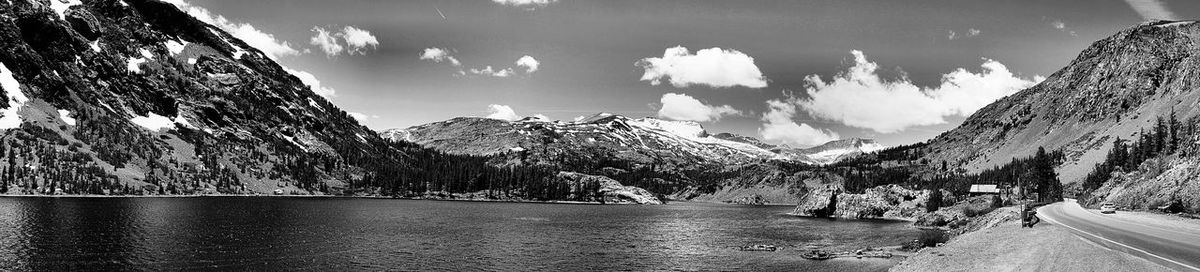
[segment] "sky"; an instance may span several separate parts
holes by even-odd
[[[1092,42],[1149,19],[1187,19],[1200,17],[1200,0],[956,0],[900,1],[889,0],[737,1],[672,0],[640,1],[612,0],[469,0],[358,1],[296,0],[168,0],[195,16],[223,28],[269,55],[315,90],[374,130],[401,128],[463,116],[511,119],[533,116],[567,121],[605,111],[628,116],[698,121],[711,133],[728,132],[757,137],[772,143],[803,147],[851,137],[875,139],[886,146],[922,142],[954,127],[979,108],[1040,81],[1068,63]]]

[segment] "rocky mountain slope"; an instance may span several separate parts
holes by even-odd
[[[990,104],[969,117],[962,125],[931,140],[924,151],[931,162],[946,161],[952,166],[975,172],[1008,162],[1014,158],[1028,156],[1041,146],[1049,150],[1062,149],[1066,155],[1066,163],[1058,169],[1060,178],[1066,183],[1078,182],[1102,159],[1117,137],[1129,139],[1143,129],[1153,126],[1157,118],[1168,115],[1172,110],[1184,120],[1200,114],[1200,90],[1200,43],[1200,24],[1193,21],[1150,21],[1121,31],[1112,36],[1094,43],[1065,67],[1051,75],[1039,84]]]
[[[21,0],[0,2],[0,64],[3,68],[3,91],[8,100],[1,115],[2,135],[4,190],[10,193],[131,193],[270,192],[276,189],[308,191],[335,186],[379,169],[374,162],[404,164],[386,142],[310,89],[261,52],[213,26],[194,19],[170,4],[151,0],[72,1],[43,0]]]

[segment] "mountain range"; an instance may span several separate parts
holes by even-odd
[[[630,117],[603,113],[576,121],[553,121],[533,118],[511,121],[467,116],[406,128],[374,132],[319,95],[267,55],[218,28],[193,18],[173,5],[155,0],[60,2],[38,1],[0,1],[0,83],[6,102],[0,110],[0,194],[253,194],[257,193],[373,195],[424,197],[463,194],[486,198],[590,201],[625,195],[625,202],[650,203],[648,195],[678,199],[791,201],[815,188],[852,180],[872,185],[901,184],[943,175],[938,172],[977,173],[1033,154],[1039,148],[1062,152],[1065,163],[1057,170],[1063,182],[1076,183],[1103,160],[1116,139],[1132,139],[1171,113],[1192,124],[1200,114],[1200,57],[1200,25],[1192,21],[1149,21],[1121,31],[1088,47],[1073,61],[1038,84],[997,101],[972,114],[960,126],[924,143],[887,149],[872,140],[851,138],[806,148],[769,144],[749,136],[710,132],[697,122]],[[1196,160],[1181,160],[1170,167],[1186,169]],[[900,158],[904,163],[879,163]]]

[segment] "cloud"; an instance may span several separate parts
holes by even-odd
[[[1176,20],[1179,18],[1165,5],[1167,4],[1160,0],[1125,0],[1125,2],[1133,8],[1143,19],[1148,20],[1158,19],[1169,20]]]
[[[312,74],[304,71],[296,70],[291,69],[286,67],[283,67],[287,72],[295,76],[300,79],[302,83],[310,87],[311,90],[318,95],[322,96],[327,98],[336,96],[336,91],[330,87],[322,86],[320,81]]]
[[[491,0],[494,2],[502,5],[518,7],[523,7],[527,8],[532,9],[540,7],[544,7],[550,4],[557,2],[559,0]]]
[[[526,73],[532,73],[538,70],[540,65],[540,62],[530,56],[526,55],[516,60],[516,65],[519,67],[526,67]]]
[[[335,35],[320,27],[313,27],[311,31],[318,32],[310,40],[310,44],[316,45],[328,56],[332,56],[340,54],[345,49],[338,42]]]
[[[1077,36],[1076,32],[1071,29],[1068,27],[1066,25],[1063,21],[1056,19],[1052,21],[1051,20],[1050,25],[1056,29],[1062,31],[1071,35],[1072,36]]]
[[[182,0],[168,0],[167,2],[172,4],[199,20],[217,27],[227,32],[251,46],[261,51],[271,58],[276,59],[286,56],[300,55],[302,52],[292,47],[288,42],[277,40],[273,35],[266,33],[247,23],[234,22],[229,20],[222,16],[213,14],[206,9],[201,7],[191,5]]]
[[[513,71],[512,68],[507,68],[498,70],[494,70],[492,66],[487,66],[483,69],[476,69],[474,68],[467,70],[470,74],[497,77],[504,78],[513,75]]]
[[[795,103],[815,118],[837,121],[849,126],[869,129],[882,133],[892,133],[902,131],[909,127],[944,124],[948,116],[967,116],[998,99],[1034,85],[1044,78],[1023,79],[1015,76],[1002,63],[985,58],[978,74],[961,68],[943,75],[939,86],[932,88],[917,87],[907,77],[894,81],[885,81],[876,73],[877,63],[869,62],[862,52],[856,50],[851,52],[854,57],[854,65],[826,82],[816,75],[805,76],[807,99],[796,99]]]
[[[365,49],[369,46],[373,48],[377,47],[379,44],[378,39],[368,31],[352,26],[345,26],[341,33],[344,40],[349,46],[348,52],[351,54],[364,54]]]
[[[368,31],[351,26],[345,26],[339,31],[335,29],[334,31],[327,30],[321,27],[313,27],[312,31],[317,32],[314,36],[310,38],[310,44],[317,46],[329,57],[336,56],[345,53],[349,55],[365,55],[368,48],[376,48],[379,44],[378,39]]]
[[[967,38],[974,37],[980,35],[982,31],[978,29],[973,28],[969,28],[965,34],[966,35],[960,35],[956,32],[953,30],[948,30],[948,33],[947,38],[950,40],[955,40],[963,38]]]
[[[420,60],[430,60],[436,63],[440,63],[445,61],[449,62],[453,66],[458,67],[462,65],[460,61],[450,54],[448,50],[440,48],[432,47],[424,49],[424,50],[420,56]]]
[[[693,56],[686,47],[676,46],[665,50],[663,57],[659,58],[644,58],[635,64],[645,70],[641,80],[650,81],[652,85],[659,85],[663,79],[669,80],[672,86],[681,88],[696,84],[719,88],[738,86],[743,86],[753,88],[762,88],[767,86],[766,79],[754,62],[753,58],[741,52],[730,49],[712,48],[699,50]]]
[[[510,106],[496,104],[492,104],[488,106],[488,114],[486,118],[496,119],[510,121],[515,121],[521,119]]]
[[[357,112],[348,112],[346,113],[360,123],[362,123],[366,122],[369,118],[369,116],[365,114]]]
[[[802,147],[814,146],[838,139],[840,136],[832,131],[820,130],[806,124],[800,123],[799,124],[792,120],[796,113],[796,104],[793,98],[788,100],[771,100],[767,101],[768,107],[768,111],[762,115],[762,120],[766,121],[758,131],[761,136],[767,141]]]
[[[662,105],[657,114],[660,117],[673,120],[705,122],[719,120],[721,117],[729,115],[739,115],[743,113],[728,105],[717,106],[707,105],[700,101],[690,96],[684,94],[668,93],[661,97],[660,102]]]
[[[462,69],[464,65],[456,58],[450,54],[450,50],[434,47],[424,49],[419,58],[419,59],[432,61],[436,63],[447,62],[453,66],[459,68],[455,75],[459,76],[468,75],[490,76],[491,77],[505,78],[517,75],[513,67],[499,69],[489,65],[481,68]],[[531,56],[525,55],[515,62],[516,67],[520,67],[524,68],[525,74],[530,74],[538,70],[541,63]]]

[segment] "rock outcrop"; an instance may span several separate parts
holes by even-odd
[[[880,219],[914,221],[921,215],[926,212],[925,205],[930,194],[928,190],[910,190],[898,185],[887,185],[867,189],[862,194],[850,193],[845,193],[841,187],[836,185],[827,185],[827,186],[815,189],[806,194],[791,214],[799,216],[847,218],[862,219]],[[942,201],[949,204],[954,202],[952,196]],[[948,192],[943,195],[949,196]]]

